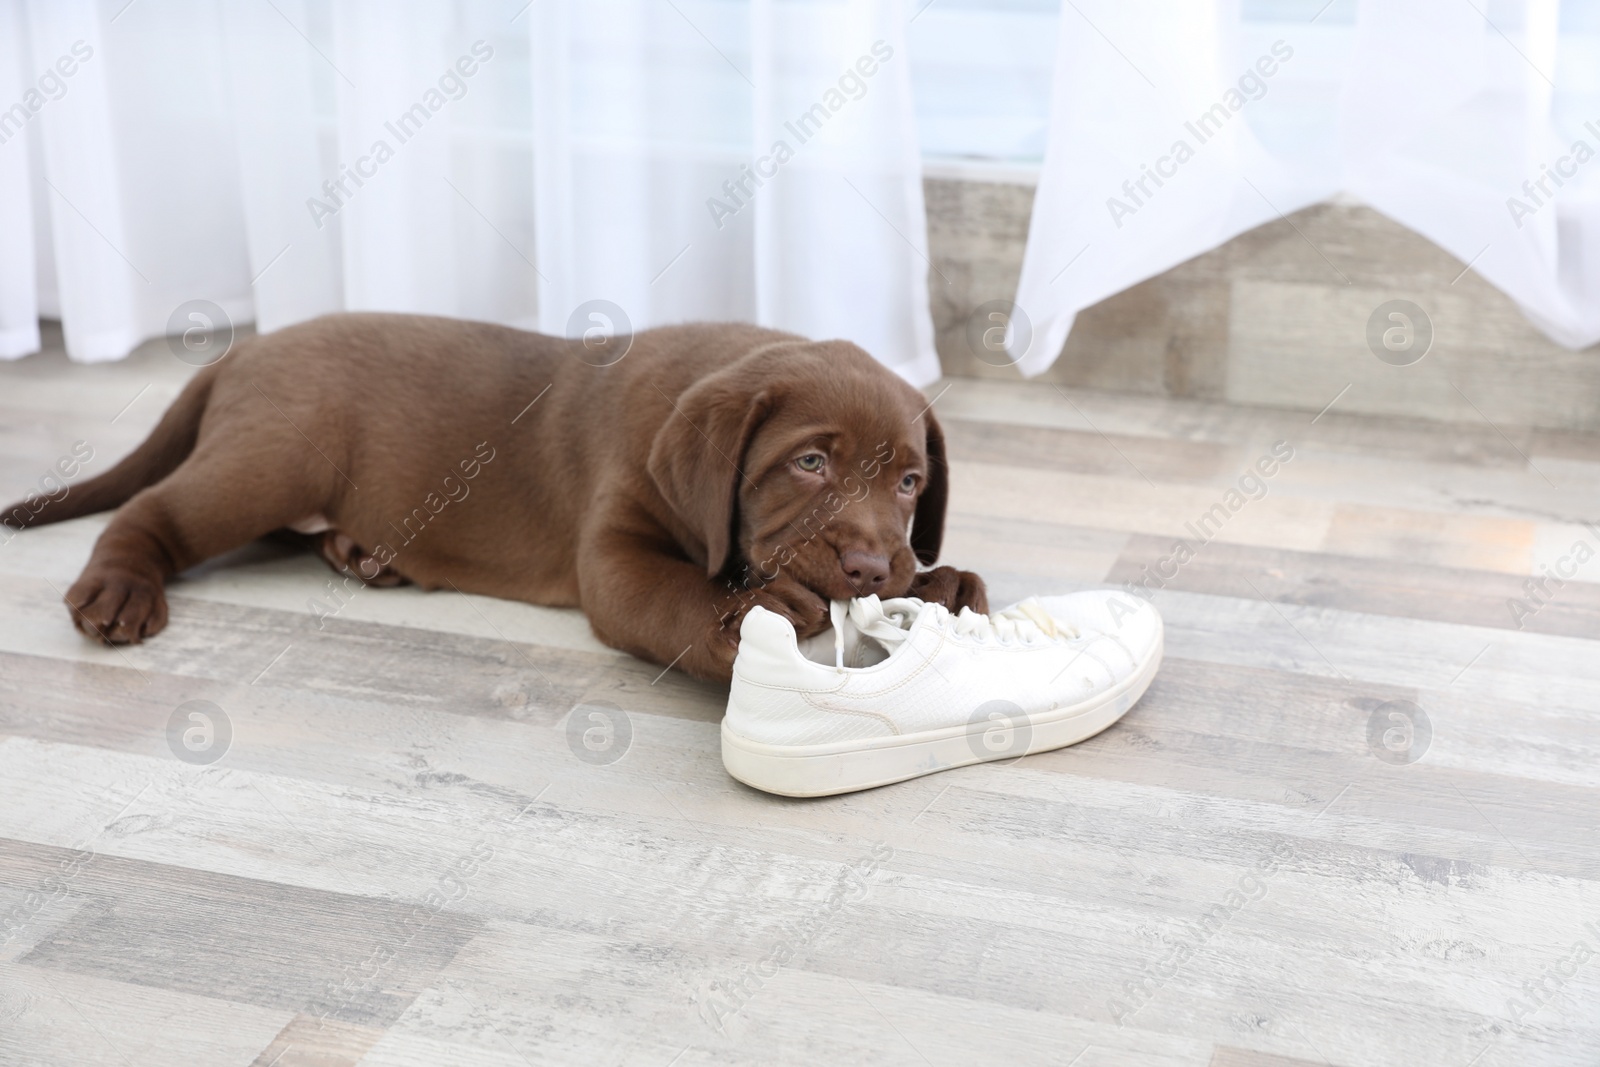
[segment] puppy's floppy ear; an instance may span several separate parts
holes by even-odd
[[[739,485],[745,476],[741,467],[750,442],[772,408],[770,391],[750,392],[746,375],[734,373],[738,364],[700,380],[678,397],[675,408],[654,438],[647,464],[648,473],[673,511],[697,534],[705,546],[708,577],[714,577],[725,567],[735,539],[734,526]]]
[[[926,448],[928,460],[927,483],[916,504],[910,539],[910,543],[919,562],[925,565],[936,563],[942,544],[948,495],[948,468],[943,430],[930,408],[921,415],[926,427]]]

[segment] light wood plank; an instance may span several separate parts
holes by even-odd
[[[38,1064],[113,1064],[122,1067],[169,1067],[177,1063],[244,1067],[252,1062],[256,1052],[282,1025],[286,1016],[279,1011],[141,985],[13,964],[0,964],[0,1063],[32,1066]]]
[[[600,647],[578,613],[404,590],[365,591],[321,630],[305,603],[330,577],[316,560],[254,546],[173,585],[173,626],[150,645],[114,652],[79,639],[58,603],[106,518],[26,532],[0,548],[0,914],[18,918],[0,951],[0,1059],[52,1065],[115,1061],[82,1016],[104,1023],[132,1063],[381,1064],[954,1062],[1220,1064],[1585,1063],[1600,1056],[1600,969],[1550,979],[1580,939],[1600,952],[1600,724],[1594,568],[1585,570],[1519,630],[1498,615],[1523,578],[1570,549],[1600,478],[1600,444],[1574,433],[1268,409],[995,381],[958,381],[939,400],[956,472],[945,559],[982,572],[996,602],[1126,581],[1214,502],[1274,440],[1292,440],[1297,455],[1154,600],[1167,619],[1167,663],[1143,701],[1115,728],[1072,749],[946,773],[871,792],[799,803],[749,791],[721,769],[716,733],[724,693]],[[91,439],[107,462],[136,441],[190,371],[153,348],[113,368],[68,367],[57,355],[17,365],[0,412],[0,485],[27,486],[66,442]],[[324,1022],[313,985],[369,954],[395,919],[422,907],[431,931]],[[174,708],[198,698],[226,709],[234,739],[222,761],[202,768],[176,759],[166,734]],[[633,739],[621,760],[601,767],[576,758],[564,728],[573,706],[598,700],[625,708]],[[700,1014],[712,982],[737,977],[799,928],[812,932],[721,1032]],[[1394,700],[1425,710],[1433,736],[1416,763],[1382,763],[1369,746],[1368,723]],[[1281,855],[1264,891],[1202,938],[1193,933],[1260,860]],[[856,899],[834,910],[828,896],[874,848],[890,850]],[[494,851],[441,908],[427,906],[451,866],[480,846]],[[1517,1028],[1511,1002],[1539,980],[1557,991]],[[1195,951],[1177,972],[1151,984],[1149,970],[1186,937]],[[1118,1025],[1130,988],[1151,994]]]
[[[1278,603],[1337,608],[1366,613],[1578,637],[1600,636],[1600,584],[1573,580],[1530,591],[1525,579],[1488,570],[1445,566],[1425,561],[1397,561],[1358,556],[1239,547],[1220,542],[1206,545],[1187,562],[1177,565],[1172,540],[1136,535],[1107,575],[1106,581],[1156,592],[1167,589],[1249,598],[1265,597]]]

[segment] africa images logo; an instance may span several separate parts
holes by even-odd
[[[387,138],[379,137],[371,145],[367,153],[357,158],[352,166],[339,162],[335,177],[325,180],[321,189],[327,198],[309,197],[306,206],[317,229],[323,228],[325,218],[337,215],[367,182],[378,175],[379,167],[396,157],[396,146],[402,146],[420,133],[431,118],[444,109],[447,103],[460,100],[468,93],[468,80],[493,58],[494,49],[482,40],[472,43],[470,56],[462,55],[436,79],[436,87],[428,87],[418,100],[392,120],[384,123],[385,130],[395,139],[392,146]]]
[[[869,55],[862,55],[822,94],[822,98],[783,126],[799,145],[804,145],[819,133],[830,118],[844,109],[849,101],[858,101],[867,94],[869,80],[894,54],[893,47],[879,39],[872,44]],[[753,199],[755,191],[777,175],[780,168],[794,158],[795,150],[786,140],[780,139],[773,143],[768,153],[741,167],[737,177],[724,181],[722,188],[726,200],[715,196],[707,198],[706,205],[716,229],[722,229],[727,219],[739,213]]]
[[[1119,230],[1124,218],[1136,214],[1170,180],[1178,176],[1180,167],[1196,157],[1198,146],[1202,146],[1222,132],[1230,119],[1244,109],[1246,105],[1265,96],[1269,88],[1268,81],[1294,54],[1293,48],[1280,38],[1237,79],[1236,86],[1226,90],[1220,99],[1193,120],[1184,122],[1184,129],[1195,140],[1192,146],[1186,137],[1177,137],[1167,153],[1155,159],[1153,165],[1141,162],[1139,175],[1124,181],[1121,189],[1124,198],[1108,197],[1106,203],[1111,220]]]

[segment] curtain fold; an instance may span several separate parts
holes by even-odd
[[[333,93],[334,73],[320,53],[308,46],[297,27],[310,26],[305,0],[274,0],[274,4],[222,4],[229,112],[234,118],[233,144],[237,159],[254,321],[263,333],[344,308],[341,229],[318,209],[308,208],[308,198],[322,199],[324,137],[318,98]]]
[[[462,302],[457,288],[455,195],[451,181],[459,101],[469,92],[470,83],[453,65],[450,9],[429,0],[345,0],[332,8],[337,112],[335,183],[341,205],[335,209],[343,240],[343,280],[346,306],[353,310],[391,311],[460,316]],[[461,41],[458,50],[475,67],[469,42]]]
[[[177,0],[164,4],[59,0],[0,0],[0,91],[19,101],[79,40],[84,53],[56,99],[46,92],[0,146],[0,356],[36,350],[38,316],[60,314],[72,359],[118,359],[198,300],[267,331],[335,310],[404,311],[480,319],[571,335],[707,319],[750,320],[819,337],[849,337],[919,385],[938,376],[926,290],[927,249],[901,0],[673,0],[541,0],[533,5],[485,0],[276,0],[272,3]]]
[[[1574,349],[1600,342],[1600,161],[1600,96],[1594,83],[1600,68],[1594,25],[1580,21],[1580,5],[1538,0],[1462,11],[1417,0],[1363,6],[1345,96],[1343,134],[1348,166],[1345,186],[1353,195],[1450,251],[1515,301],[1527,317],[1554,341]],[[1396,41],[1406,42],[1405,63],[1396,63]]]
[[[905,41],[906,12],[899,0],[858,3],[755,0],[751,3],[547,0],[529,12],[533,62],[535,189],[539,223],[540,323],[546,331],[570,333],[617,319],[634,324],[705,319],[742,319],[819,338],[848,338],[918,385],[939,376],[927,295],[927,242]]]
[[[1013,317],[1032,327],[1008,330],[1009,355],[1026,375],[1042,373],[1056,358],[1078,311],[1263,223],[1344,192],[1431,239],[1503,291],[1553,340],[1574,349],[1600,342],[1600,163],[1588,163],[1600,150],[1600,29],[1590,5],[1533,0],[1478,5],[1409,0],[1267,4],[1206,0],[1174,9],[1156,0],[1075,0],[1062,6],[1048,140]]]
[[[172,0],[144,23],[92,0],[7,0],[6,20],[21,30],[20,99],[0,103],[1,154],[17,153],[7,168],[27,167],[33,246],[8,230],[0,260],[32,266],[35,316],[59,317],[72,358],[87,361],[119,359],[145,338],[169,332],[169,321],[185,302],[201,297],[221,305],[226,314],[247,317],[250,309],[238,174],[224,88],[224,65],[216,4],[202,0]]]
[[[154,269],[133,240],[119,192],[126,176],[113,132],[115,126],[106,52],[91,0],[62,0],[56,3],[33,2],[27,9],[30,60],[22,104],[34,112],[18,140],[32,135],[37,152],[30,160],[39,179],[33,206],[49,220],[39,235],[48,237],[55,270],[54,301],[59,310],[67,343],[84,362],[118,359],[139,341],[145,319],[140,299],[153,282],[136,264],[135,255]]]
[[[32,156],[25,118],[10,110],[0,114],[0,359],[12,359],[38,350],[40,343],[38,324],[39,301],[34,258],[36,244]],[[7,2],[0,5],[0,101],[22,101],[26,91],[34,88],[27,73],[33,69],[21,6]]]
[[[759,74],[755,104],[754,179],[753,207],[757,321],[818,338],[847,335],[916,384],[927,384],[941,374],[932,341],[926,225],[905,32],[908,14],[902,2],[824,6],[756,0],[755,69]],[[849,320],[855,332],[843,333],[839,324]]]

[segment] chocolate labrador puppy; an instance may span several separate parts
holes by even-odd
[[[47,506],[14,505],[2,518],[13,527],[51,522],[121,506],[66,599],[79,630],[113,644],[137,642],[162,630],[168,618],[163,583],[189,567],[275,530],[298,530],[337,569],[372,585],[402,582],[583,609],[602,642],[705,679],[729,679],[742,615],[756,603],[790,618],[802,637],[826,629],[828,599],[907,594],[986,612],[985,586],[975,574],[932,565],[940,552],[948,485],[943,435],[925,397],[848,341],[817,342],[751,325],[689,324],[596,341],[562,339],[498,326],[407,315],[345,313],[253,338],[195,376],[146,440],[114,468]]]

